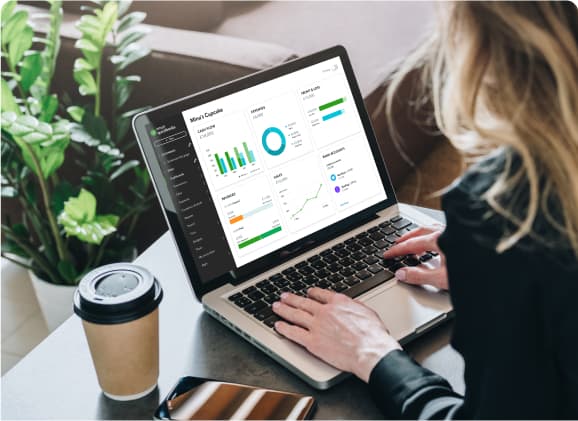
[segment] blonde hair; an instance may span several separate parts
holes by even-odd
[[[568,2],[459,2],[442,5],[437,28],[431,37],[403,62],[391,78],[386,96],[386,111],[392,138],[400,140],[392,116],[393,98],[403,80],[418,67],[421,73],[420,104],[425,97],[432,103],[437,126],[469,162],[479,161],[490,153],[503,149],[511,151],[519,158],[520,164],[517,168],[512,167],[511,156],[507,154],[506,166],[483,196],[493,211],[507,219],[516,228],[511,232],[506,232],[496,245],[496,250],[501,253],[528,236],[539,238],[534,230],[537,217],[541,215],[557,233],[558,245],[567,243],[578,257],[578,15],[576,7]],[[523,187],[528,193],[522,210],[513,195]]]

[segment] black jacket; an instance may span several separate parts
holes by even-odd
[[[542,419],[565,418],[578,419],[578,271],[575,258],[567,247],[553,248],[528,239],[499,255],[495,250],[496,239],[508,226],[504,219],[495,215],[487,219],[488,208],[479,198],[488,185],[488,173],[472,173],[443,197],[443,206],[448,221],[438,244],[446,256],[451,296],[455,312],[455,325],[451,345],[464,357],[466,394],[462,397],[454,392],[446,380],[417,364],[404,351],[394,351],[384,357],[373,370],[369,384],[374,398],[386,415],[397,418],[413,418]]]

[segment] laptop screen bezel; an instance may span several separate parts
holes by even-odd
[[[153,182],[162,209],[179,251],[180,257],[192,287],[198,299],[202,300],[203,295],[227,283],[238,284],[295,257],[304,252],[320,245],[375,216],[377,212],[396,204],[397,200],[376,138],[346,51],[343,46],[336,46],[311,55],[293,60],[276,67],[264,70],[201,92],[173,101],[138,114],[133,119],[133,129]],[[172,210],[177,208],[173,200],[147,130],[147,126],[177,115],[182,115],[182,111],[192,108],[325,61],[336,57],[340,58],[375,162],[386,194],[386,199],[303,238],[285,246],[237,269],[234,274],[228,273],[209,281],[202,282],[189,250],[185,236],[177,214]]]

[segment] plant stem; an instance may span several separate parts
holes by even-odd
[[[59,278],[52,269],[49,264],[45,263],[43,256],[36,251],[31,245],[25,243],[10,231],[8,227],[2,224],[2,230],[7,237],[8,237],[24,250],[37,265],[52,279],[53,283],[58,284],[59,282]]]
[[[96,85],[97,85],[95,97],[95,106],[94,115],[98,117],[100,114],[101,92],[101,80],[102,58],[102,51],[104,50],[101,50],[101,54],[99,58],[99,64],[97,68],[96,69]]]
[[[117,114],[116,116],[118,110],[116,101],[117,93],[117,86],[116,79],[117,73],[115,64],[112,67],[112,85],[111,118],[111,133],[112,141],[118,146],[121,139],[117,139],[116,124]],[[113,45],[116,49],[117,45],[116,44],[117,34],[115,28],[112,31],[112,39]]]
[[[40,241],[40,242],[44,248],[44,252],[46,256],[51,263],[55,265],[58,263],[57,257],[54,252],[54,245],[50,242],[49,238],[46,234],[45,230],[41,223],[34,205],[25,202],[21,197],[19,201],[22,207],[23,211],[29,218],[32,223]]]
[[[54,246],[47,235],[41,220],[41,215],[34,200],[29,200],[24,196],[26,189],[22,178],[15,179],[10,172],[4,166],[2,169],[2,174],[10,184],[12,186],[18,186],[17,190],[19,191],[18,200],[22,208],[22,212],[27,215],[32,223],[40,241],[45,250],[45,253],[50,262],[56,265],[57,263],[57,258],[54,252]],[[19,160],[23,163],[23,158],[19,148],[12,139],[3,137],[3,141],[11,143],[13,147],[13,153],[17,155]],[[12,157],[8,157],[9,161]]]
[[[99,248],[94,260],[94,267],[98,267],[102,258],[107,245],[112,235],[108,235],[103,241]]]
[[[60,260],[65,260],[67,254],[64,248],[64,245],[57,224],[56,220],[50,208],[50,200],[48,188],[43,176],[41,167],[33,150],[27,142],[23,141],[22,143],[27,149],[32,158],[36,169],[36,173],[42,194],[44,205],[57,249]]]
[[[46,85],[45,90],[46,90],[45,95],[49,95],[57,58],[59,48],[60,40],[59,40],[62,17],[61,1],[51,1],[50,12],[51,17],[50,20],[49,39],[52,51],[50,55],[50,60],[48,66],[48,73],[45,81]]]

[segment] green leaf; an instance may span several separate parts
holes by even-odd
[[[91,244],[100,244],[104,237],[115,232],[119,219],[118,215],[96,215],[96,198],[89,190],[82,189],[78,196],[71,198],[65,202],[64,207],[58,218],[58,223],[62,225],[68,236],[72,236]]]
[[[74,62],[74,68],[73,66],[74,71],[87,70],[89,71],[94,70],[94,66],[89,63],[85,58],[80,58],[79,56]]]
[[[8,50],[10,63],[15,66],[19,63],[22,58],[24,54],[32,45],[33,31],[31,27],[27,26],[20,32],[20,34],[16,37],[9,43]]]
[[[53,95],[45,96],[42,100],[41,109],[41,113],[39,119],[42,121],[47,122],[51,122],[58,108],[58,98],[56,94],[51,94]]]
[[[2,74],[1,75],[5,77],[10,77],[11,79],[9,83],[10,83],[10,86],[13,90],[16,85],[16,82],[18,82],[21,80],[21,76],[19,74],[11,72],[5,71],[0,73]]]
[[[2,25],[2,45],[9,44],[14,38],[18,37],[27,25],[28,15],[28,11],[20,10],[15,13],[10,17],[6,23]]]
[[[124,15],[127,12],[131,5],[132,1],[130,0],[119,0],[118,5],[118,15],[119,17]]]
[[[74,124],[71,129],[71,138],[74,142],[86,144],[86,145],[91,147],[98,146],[101,142],[89,134],[84,127],[79,124]]]
[[[146,56],[150,53],[150,49],[146,47],[142,46],[138,44],[131,44],[127,46],[123,52],[124,55],[124,59],[116,64],[117,71],[121,71],[131,64],[142,58]]]
[[[9,127],[17,120],[18,116],[15,112],[11,111],[4,111],[6,112],[2,112],[1,117],[2,126],[6,129],[8,127]]]
[[[118,110],[119,109],[124,106],[126,102],[129,98],[131,94],[135,84],[141,81],[141,77],[136,75],[132,75],[130,76],[117,76],[115,81],[116,87],[115,91],[116,95],[115,99]]]
[[[2,111],[7,112],[12,112],[14,115],[14,121],[16,116],[21,114],[20,108],[18,106],[10,88],[10,87],[3,77],[1,80],[1,105]],[[4,119],[4,112],[2,116]]]
[[[106,36],[111,30],[117,18],[118,9],[116,2],[109,2],[104,5],[102,10],[101,21],[103,36],[103,43]]]
[[[126,15],[121,19],[120,19],[118,27],[117,32],[121,33],[133,26],[142,22],[143,22],[146,17],[146,13],[138,11],[130,13]]]
[[[13,138],[20,148],[24,160],[27,166],[38,176],[47,179],[51,175],[61,166],[64,161],[64,155],[70,141],[69,134],[69,123],[65,120],[60,120],[51,125],[44,122],[39,121],[34,117],[27,115],[16,116],[15,113],[6,112],[2,114],[3,130],[7,131]]]
[[[132,120],[121,117],[117,118],[117,141],[119,142],[123,140],[128,132],[130,127],[130,123],[131,121]]]
[[[122,141],[130,128],[131,120],[133,116],[143,111],[150,109],[150,106],[146,106],[135,109],[127,111],[119,116],[116,121],[117,126],[117,141]]]
[[[11,16],[15,6],[16,6],[16,1],[14,0],[10,0],[3,5],[1,11],[1,22],[3,26],[8,20]]]
[[[65,281],[70,282],[74,281],[79,275],[76,269],[72,263],[68,260],[62,260],[57,263],[57,268],[60,275]]]
[[[91,136],[101,141],[106,143],[110,142],[110,134],[109,134],[106,122],[101,116],[95,116],[90,112],[85,112],[82,121],[82,125]]]
[[[23,58],[21,69],[21,86],[25,93],[27,93],[32,85],[36,80],[40,74],[43,66],[42,57],[40,52],[35,52]]]
[[[97,86],[93,76],[89,71],[85,70],[79,70],[73,72],[74,77],[75,81],[79,84],[79,91],[82,96],[88,95],[95,95],[97,92]]]
[[[90,6],[81,4],[80,7],[80,9],[81,11],[94,12],[95,8],[95,7]]]
[[[23,224],[19,223],[18,223],[11,226],[12,230],[13,233],[19,238],[23,239],[27,239],[31,236],[27,228]]]
[[[35,143],[40,142],[38,141],[48,139],[52,133],[52,128],[45,123],[39,122],[35,117],[27,115],[22,115],[13,120],[12,121],[9,127],[4,127],[8,132],[14,136],[21,137],[34,133],[36,133],[42,138],[36,140]],[[12,119],[12,115],[8,115],[5,117]]]
[[[16,197],[17,197],[18,193],[18,192],[14,187],[10,186],[2,186],[1,189],[1,197],[11,198]]]
[[[73,186],[67,181],[62,181],[53,188],[51,196],[51,209],[55,215],[59,215],[63,211],[64,207],[64,203],[71,197],[75,194],[75,190]]]
[[[73,120],[79,123],[82,121],[85,110],[82,107],[78,106],[69,106],[67,109],[68,114],[73,118]]]
[[[25,259],[29,259],[30,257],[27,252],[26,252],[19,246],[14,242],[10,240],[6,239],[3,239],[2,243],[1,248],[4,253],[8,253],[17,255]]]
[[[140,162],[136,160],[132,160],[126,162],[110,175],[110,180],[112,181],[114,180],[131,169],[139,166]]]
[[[83,34],[87,34],[92,38],[96,40],[100,39],[101,33],[101,23],[97,17],[89,14],[90,15],[85,15],[81,16],[80,20],[75,25]]]
[[[136,27],[129,31],[124,34],[120,39],[117,48],[121,55],[124,55],[124,49],[131,44],[136,42],[140,40],[150,33],[150,29],[145,27]]]
[[[80,223],[89,222],[95,219],[96,211],[96,199],[92,193],[84,189],[82,189],[77,197],[73,197],[67,200],[64,204],[64,208],[63,212],[67,214],[69,218]]]
[[[63,13],[61,0],[50,0],[50,5],[49,12],[50,18],[45,37],[47,41],[41,54],[43,62],[42,71],[37,82],[31,87],[30,91],[33,96],[40,99],[50,94],[47,90],[51,86],[60,47],[60,31]]]
[[[76,41],[74,46],[82,51],[95,52],[95,53],[99,51],[99,48],[91,41],[85,38],[81,38]]]

